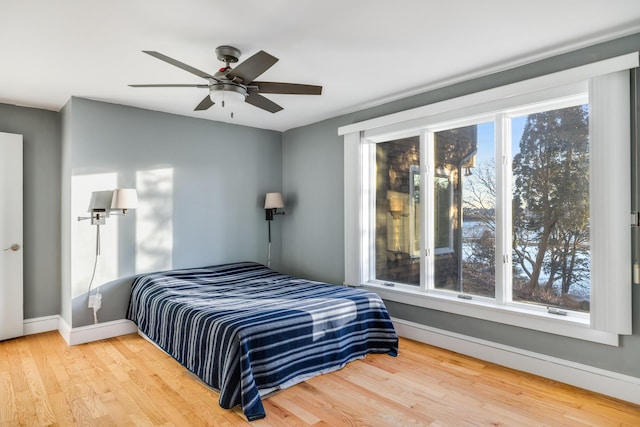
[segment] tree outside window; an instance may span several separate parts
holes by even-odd
[[[549,304],[576,310],[589,311],[590,268],[589,249],[589,155],[588,106],[584,105],[537,113],[512,119],[524,121],[524,128],[519,143],[519,150],[514,150],[513,163],[513,244],[513,299],[534,303]]]

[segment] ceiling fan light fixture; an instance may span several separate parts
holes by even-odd
[[[239,85],[233,84],[222,83],[220,84],[215,84],[211,86],[209,96],[214,103],[224,106],[224,103],[228,102],[235,103],[244,102],[248,94],[245,88]]]
[[[216,57],[226,64],[215,73],[211,74],[155,51],[142,51],[147,54],[176,67],[207,80],[207,84],[137,84],[128,86],[135,87],[187,87],[208,88],[209,92],[194,109],[194,111],[206,111],[217,103],[224,108],[226,101],[237,102],[244,102],[268,112],[273,113],[280,111],[284,108],[260,94],[321,95],[323,87],[313,85],[277,82],[257,81],[258,77],[274,65],[279,59],[262,50],[256,53],[232,69],[229,64],[238,62],[241,53],[237,48],[227,45],[216,48]]]

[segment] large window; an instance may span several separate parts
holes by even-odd
[[[511,287],[502,291],[510,301],[589,313],[590,301],[589,201],[589,131],[587,92],[567,98],[508,110],[494,114],[492,120],[464,126],[433,125],[437,131],[427,127],[423,130],[426,148],[427,180],[432,191],[425,192],[429,213],[422,221],[419,214],[420,152],[420,138],[416,136],[377,142],[375,166],[375,233],[370,237],[375,243],[376,269],[373,279],[417,286],[421,285],[419,260],[414,254],[420,251],[419,238],[420,230],[425,230],[425,240],[429,255],[427,269],[433,271],[433,283],[426,281],[425,287],[454,293],[463,298],[483,297],[496,298],[496,275],[497,253],[511,253],[511,273],[501,279]],[[504,158],[510,152],[511,161],[500,162],[503,180],[501,187],[511,186],[506,193],[496,194],[496,157]],[[511,217],[496,218],[497,202],[512,206]],[[511,247],[500,247],[496,241],[496,227],[501,229]],[[496,139],[503,141],[501,153],[497,153]],[[501,135],[496,135],[497,122],[502,122]]]
[[[358,172],[345,171],[345,219],[346,283],[369,286],[391,300],[616,345],[618,334],[630,333],[630,236],[628,220],[629,208],[629,98],[628,72],[614,69],[591,79],[586,70],[524,82],[518,87],[499,88],[381,119],[379,123],[367,123],[345,134],[345,164],[360,164]],[[637,55],[625,65],[637,64]]]

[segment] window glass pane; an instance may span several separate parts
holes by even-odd
[[[375,246],[375,279],[391,281],[414,285],[420,285],[420,227],[419,214],[420,210],[419,137],[415,136],[376,144],[376,183]]]
[[[434,205],[435,279],[435,288],[444,289],[475,295],[495,297],[495,185],[494,123],[486,123],[442,131],[435,134],[434,156],[436,169],[434,179]]]
[[[513,185],[513,280],[513,300],[589,312],[590,286],[589,199],[589,157],[588,104],[516,117],[512,119]]]

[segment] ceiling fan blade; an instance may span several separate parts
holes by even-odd
[[[207,88],[210,86],[206,84],[131,84],[127,86],[134,87],[188,87]]]
[[[233,80],[237,83],[241,83],[245,85],[249,84],[257,77],[263,73],[276,63],[278,59],[263,51],[258,52],[231,70],[227,75],[229,79]],[[240,82],[236,80],[240,78]]]
[[[214,103],[211,99],[209,95],[208,95],[204,98],[203,98],[201,102],[195,107],[194,111],[201,111],[209,109],[210,107],[214,105]]]
[[[213,79],[217,81],[212,75],[181,62],[155,51],[142,51],[145,53],[163,61],[182,69],[205,79]]]
[[[257,86],[260,93],[285,94],[315,95],[321,95],[322,91],[322,86],[309,85],[303,84],[286,83],[274,82],[254,81],[250,84],[253,86]]]
[[[245,102],[262,109],[272,113],[276,113],[284,108],[265,97],[264,97],[255,92],[251,92],[245,99]]]

